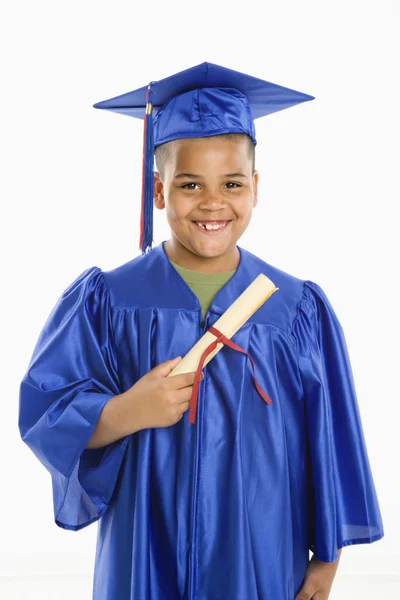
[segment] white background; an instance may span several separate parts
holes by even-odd
[[[113,97],[207,60],[313,95],[316,99],[257,121],[256,166],[260,173],[259,202],[250,225],[238,244],[295,276],[317,282],[326,292],[344,328],[350,354],[369,455],[385,527],[385,537],[378,542],[344,548],[331,598],[376,597],[394,598],[399,592],[400,539],[398,482],[399,442],[399,220],[396,212],[399,202],[399,3],[386,0],[371,2],[358,0],[222,3],[95,1],[11,1],[1,14],[1,187],[2,371],[1,492],[0,597],[5,598],[49,598],[60,597],[90,598],[97,523],[79,532],[64,531],[54,524],[50,475],[18,437],[18,388],[42,325],[61,293],[80,272],[94,264],[108,270],[138,255],[141,178],[142,121],[92,108],[94,102]],[[170,237],[163,211],[155,211],[154,244]],[[359,573],[369,574],[367,587]]]

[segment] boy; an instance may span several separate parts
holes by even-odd
[[[141,240],[142,255],[110,271],[89,267],[65,290],[42,330],[20,389],[20,435],[52,475],[55,519],[58,526],[75,531],[99,520],[93,593],[94,600],[287,600],[327,600],[343,546],[382,539],[383,527],[365,443],[343,330],[326,295],[318,284],[289,275],[236,245],[248,225],[257,202],[258,173],[254,165],[255,132],[253,119],[307,100],[313,97],[206,62],[148,86],[94,106],[140,117],[146,93]],[[195,424],[185,419],[192,397],[194,373],[166,376],[261,271],[279,288],[233,336],[233,341],[254,359],[257,380],[272,402],[265,403],[255,387],[246,356],[226,346],[203,368]],[[172,237],[152,249],[151,209],[153,200],[157,208],[165,211]],[[150,167],[155,147],[157,170],[154,177]]]

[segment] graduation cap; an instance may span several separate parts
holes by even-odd
[[[94,108],[103,109],[129,116],[144,119],[143,138],[142,183],[140,238],[140,248],[144,254],[151,249],[153,240],[154,150],[159,145],[175,139],[206,137],[226,133],[244,133],[249,135],[256,146],[254,119],[262,117],[306,101],[313,100],[313,96],[208,62],[205,62],[130,92],[93,104]]]

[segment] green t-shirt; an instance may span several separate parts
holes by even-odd
[[[236,270],[228,271],[221,273],[210,274],[184,268],[170,260],[171,263],[198,298],[202,309],[202,316],[203,322],[207,310],[216,294],[234,274]]]

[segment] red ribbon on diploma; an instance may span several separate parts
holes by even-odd
[[[215,335],[217,339],[210,343],[201,356],[196,372],[192,392],[190,403],[189,422],[193,424],[195,423],[197,405],[198,391],[200,380],[200,376],[203,365],[206,358],[216,347],[219,342],[227,345],[233,349],[243,353],[247,355],[251,362],[253,373],[253,377],[256,388],[261,397],[264,399],[267,404],[271,404],[272,400],[263,392],[258,383],[255,376],[254,363],[249,354],[228,338],[215,327],[211,326],[207,331]]]

